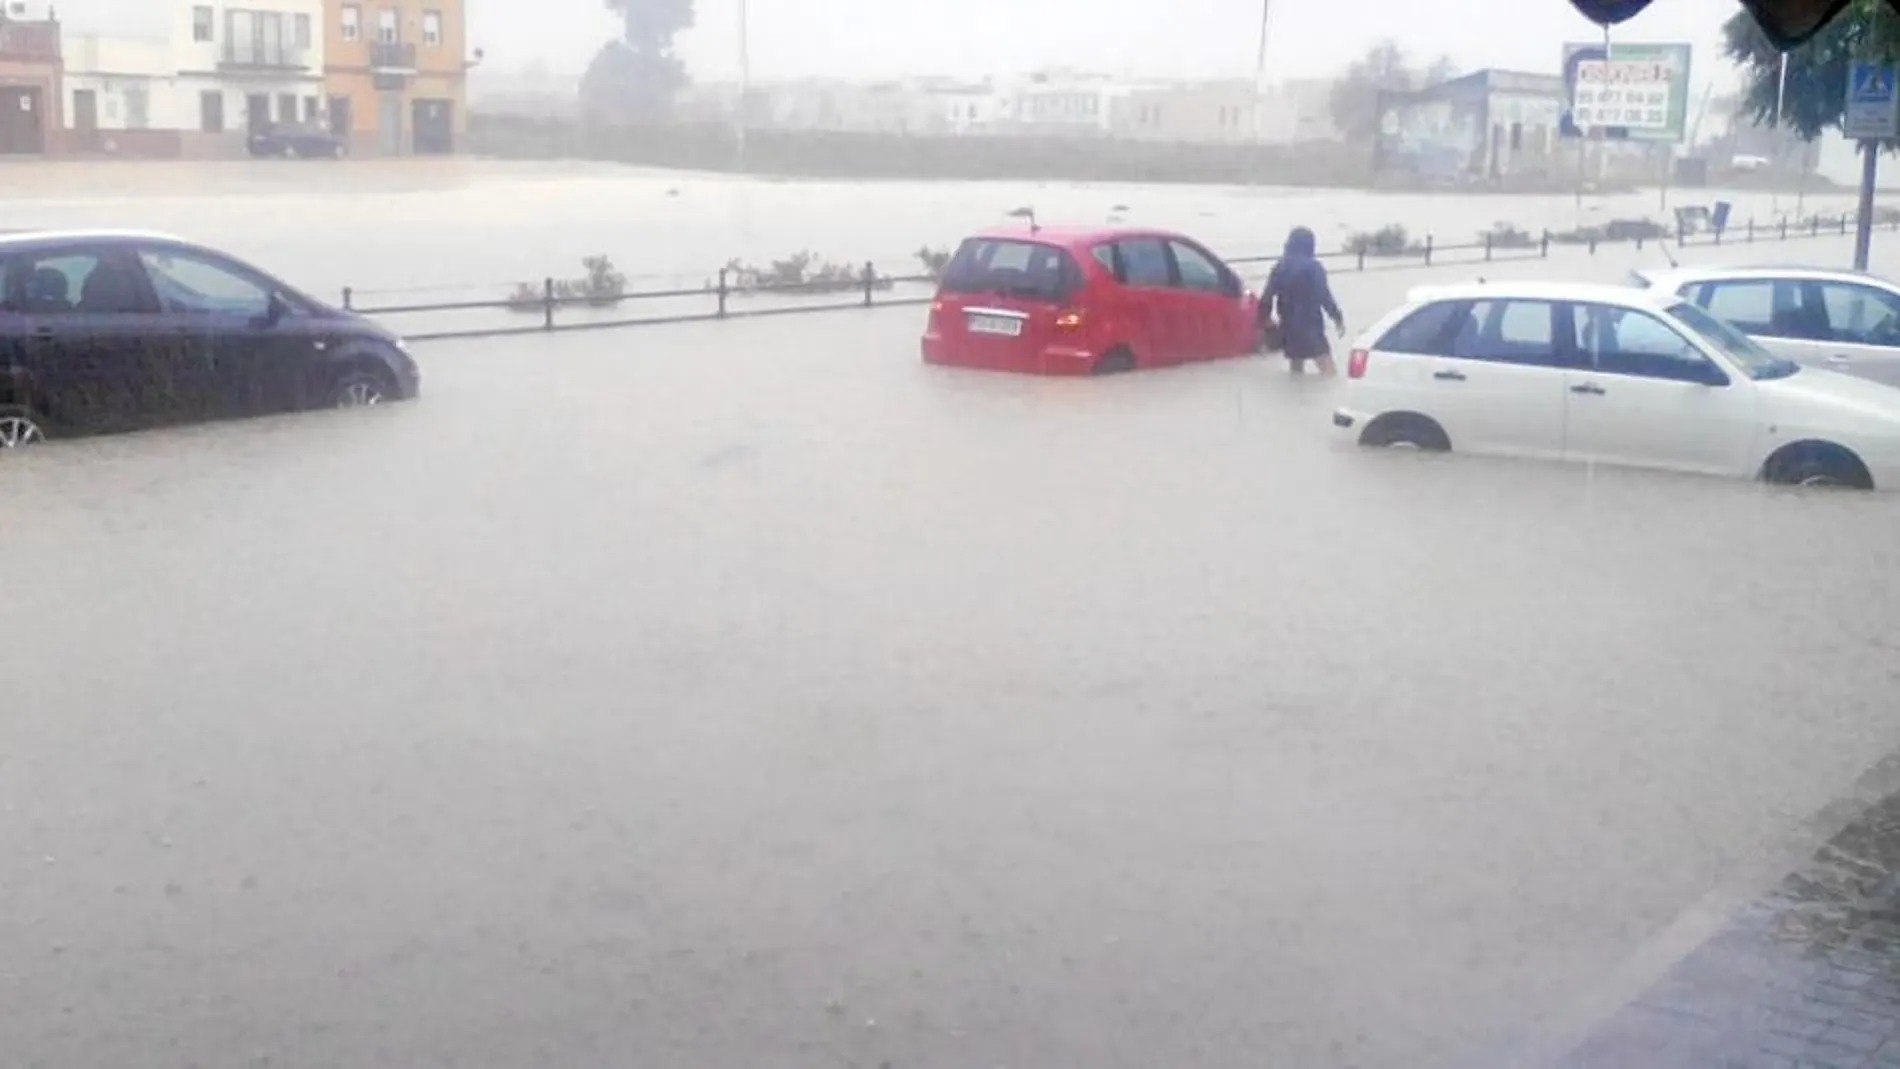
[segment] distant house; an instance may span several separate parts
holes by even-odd
[[[0,155],[43,154],[55,148],[62,112],[63,56],[60,27],[48,4],[30,8],[28,4],[10,0],[0,12]]]
[[[1375,160],[1381,172],[1402,172],[1424,180],[1452,182],[1493,180],[1528,172],[1548,172],[1554,165],[1559,145],[1558,128],[1567,92],[1560,76],[1486,69],[1429,86],[1415,92],[1383,94],[1380,103],[1380,122]]]
[[[1251,143],[1259,140],[1262,96],[1251,81],[1224,81],[1160,83],[1133,86],[1111,98],[1108,130],[1114,137],[1129,139],[1171,142],[1217,143]]]
[[[280,124],[320,121],[323,110],[322,0],[146,0],[137,7],[142,19],[119,19],[116,8],[75,6],[78,16],[66,23],[65,124],[67,146],[74,152],[146,156],[214,156],[243,154],[248,134]]]

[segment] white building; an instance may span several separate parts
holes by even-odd
[[[65,21],[65,118],[77,148],[113,153],[172,155],[222,154],[241,150],[245,133],[279,123],[320,121],[323,109],[323,0],[152,0],[143,25],[91,17],[82,4],[78,18]],[[162,8],[163,18],[152,18],[154,8]]]
[[[998,125],[1012,132],[1030,134],[1105,136],[1110,132],[1112,100],[1128,95],[1130,87],[1106,75],[1062,70],[1036,72],[1000,93]]]

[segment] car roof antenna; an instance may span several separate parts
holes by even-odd
[[[1028,219],[1031,233],[1036,233],[1039,229],[1032,206],[1023,206],[1008,213],[1011,217]]]
[[[1657,245],[1660,251],[1672,270],[1679,269],[1680,265],[1669,249],[1667,240],[1658,238]]]

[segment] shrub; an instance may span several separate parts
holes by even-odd
[[[1412,240],[1404,227],[1396,224],[1389,224],[1373,231],[1353,233],[1344,245],[1345,253],[1369,256],[1398,256],[1422,254],[1424,245]]]

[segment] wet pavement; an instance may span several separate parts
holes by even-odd
[[[53,445],[0,463],[0,587],[11,600],[0,773],[0,1046],[13,1066],[1003,1066],[1463,1066],[1610,1020],[1687,951],[1683,920],[1777,880],[1813,846],[1816,822],[1900,743],[1891,700],[1900,670],[1900,495],[1826,494],[1639,472],[1356,451],[1330,438],[1327,389],[1249,360],[1099,381],[1041,381],[921,367],[915,311],[890,311],[428,346],[421,404]],[[1341,280],[1347,312],[1364,323],[1424,275]],[[1839,262],[1846,245],[1819,241],[1800,255]]]
[[[1639,1066],[1660,1069],[1886,1069],[1900,1065],[1900,794],[1889,794],[1863,809],[1808,859],[1758,899],[1745,903],[1628,1005],[1595,1024],[1571,1050],[1550,1064],[1556,1069]],[[1891,790],[1900,779],[1900,763],[1889,760],[1871,777]]]

